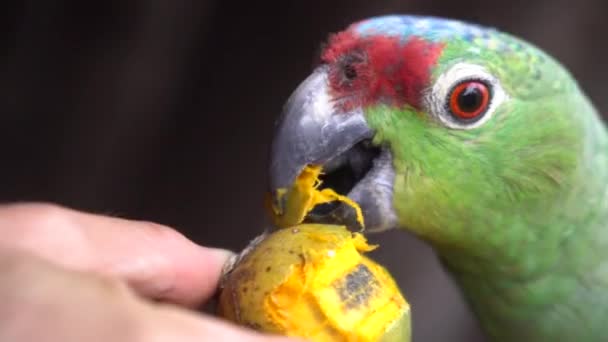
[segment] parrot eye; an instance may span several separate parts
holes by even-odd
[[[458,63],[439,76],[424,99],[427,109],[432,116],[448,127],[454,129],[470,129],[478,127],[490,119],[498,107],[507,97],[498,79],[491,74],[483,66],[466,63]]]
[[[451,112],[457,119],[468,120],[475,120],[481,117],[487,109],[490,101],[491,93],[489,86],[482,81],[470,80],[465,80],[458,84],[453,88],[449,97],[449,101],[448,105]]]

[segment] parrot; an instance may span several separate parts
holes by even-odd
[[[289,187],[307,165],[323,166],[322,185],[343,193],[360,205],[368,232],[398,229],[408,231],[431,246],[440,262],[460,290],[489,341],[608,341],[608,138],[604,121],[590,98],[566,66],[537,45],[500,29],[458,19],[418,15],[389,14],[364,18],[329,36],[311,73],[292,91],[275,123],[268,166],[270,197],[277,208],[287,205],[279,190]],[[305,221],[355,225],[353,209],[339,203],[311,211]]]

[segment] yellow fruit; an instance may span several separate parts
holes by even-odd
[[[342,202],[354,208],[359,225],[364,229],[364,218],[361,210],[358,204],[347,197],[339,194],[329,188],[318,190],[322,183],[319,177],[322,171],[322,166],[308,166],[304,168],[290,189],[280,188],[275,195],[275,202],[270,204],[271,216],[277,226],[283,228],[292,226],[303,222],[307,214],[316,206],[320,204],[336,201]]]
[[[218,308],[220,316],[237,323],[265,332],[305,338],[311,341],[355,341],[359,342],[384,341],[410,341],[410,306],[400,292],[397,285],[387,270],[364,255],[376,247],[369,245],[363,235],[351,232],[341,226],[312,224],[303,224],[279,230],[254,240],[225,275],[222,282]]]

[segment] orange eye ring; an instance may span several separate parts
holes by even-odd
[[[488,109],[490,102],[491,93],[488,85],[481,81],[473,80],[468,80],[460,83],[454,87],[449,97],[449,109],[453,116],[462,120],[473,120],[482,116]]]

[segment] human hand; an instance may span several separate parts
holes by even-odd
[[[263,335],[230,324],[215,318],[187,310],[206,301],[216,290],[223,265],[230,255],[229,251],[202,247],[194,244],[174,230],[153,223],[133,221],[84,213],[48,204],[16,204],[0,206],[0,325],[0,341],[24,342],[29,341],[69,342],[74,341],[114,341],[118,342],[163,341],[201,342],[206,341],[272,342],[289,341],[285,338]]]

